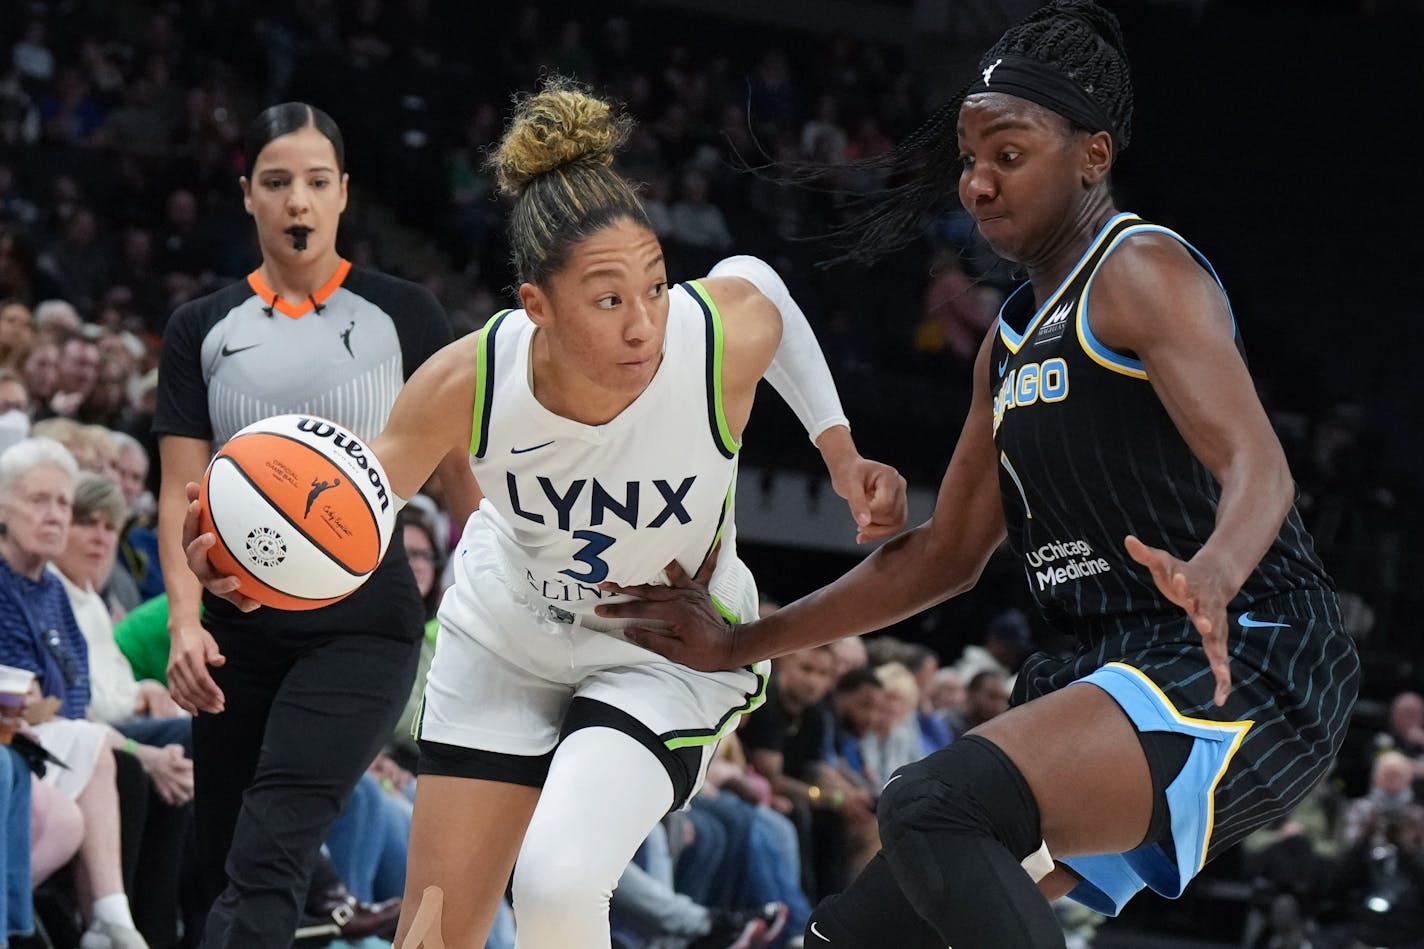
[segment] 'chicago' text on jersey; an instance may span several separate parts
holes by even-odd
[[[993,429],[996,435],[1005,416],[1013,409],[1029,407],[1037,403],[1057,403],[1065,400],[1069,394],[1069,383],[1067,363],[1062,357],[1055,357],[1038,362],[1029,362],[1008,371],[1001,381],[994,397],[993,410]]]

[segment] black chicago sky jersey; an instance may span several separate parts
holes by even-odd
[[[1088,319],[1089,291],[1106,255],[1133,234],[1161,233],[1180,241],[1215,279],[1207,260],[1175,233],[1121,213],[1108,222],[1062,286],[1036,310],[1030,284],[1018,287],[1001,309],[991,353],[994,440],[999,456],[998,471],[1010,547],[1021,558],[1032,593],[1049,620],[1071,631],[1096,628],[1096,621],[1127,613],[1180,611],[1157,590],[1148,571],[1129,558],[1122,542],[1129,533],[1186,561],[1201,548],[1214,528],[1220,486],[1193,455],[1152,388],[1141,361],[1106,347],[1093,336]],[[1333,588],[1293,505],[1276,539],[1228,609],[1238,612],[1265,598],[1290,590]]]
[[[416,284],[342,262],[331,280],[304,304],[296,307],[269,290],[255,271],[247,279],[177,308],[165,328],[154,433],[210,440],[215,452],[243,426],[277,414],[307,412],[340,422],[368,441],[382,430],[404,381],[428,358],[452,339],[450,323],[434,296]],[[209,616],[231,624],[264,623],[278,613],[285,628],[307,630],[364,630],[405,638],[418,637],[422,622],[418,598],[398,535],[380,569],[360,590],[334,605],[314,611],[288,612],[267,608],[245,615],[225,601],[204,595]]]

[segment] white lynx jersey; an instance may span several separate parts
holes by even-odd
[[[667,581],[663,568],[675,558],[690,576],[698,570],[716,542],[722,545],[711,589],[719,604],[745,603],[746,568],[737,568],[732,512],[738,444],[728,431],[721,400],[722,324],[715,304],[702,286],[692,282],[672,288],[662,361],[648,387],[614,419],[603,425],[587,425],[552,413],[536,400],[531,387],[530,353],[535,327],[523,310],[505,311],[492,318],[481,332],[478,347],[479,373],[472,430],[471,467],[488,501],[481,512],[495,524],[509,582],[527,597],[544,601],[551,617],[588,622],[596,605],[619,599],[597,588],[606,579],[623,585]]]

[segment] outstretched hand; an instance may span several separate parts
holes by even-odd
[[[216,544],[217,538],[213,533],[200,533],[200,517],[199,484],[190,482],[185,486],[189,503],[183,526],[183,545],[190,569],[200,580],[208,591],[226,600],[245,612],[250,612],[261,606],[257,601],[237,592],[239,581],[237,577],[217,573],[208,557],[208,551]]]
[[[907,483],[894,467],[875,461],[859,457],[843,469],[832,474],[833,489],[847,501],[858,530],[856,541],[862,543],[892,536],[903,530],[908,518]]]
[[[1185,563],[1164,550],[1148,546],[1130,534],[1125,540],[1126,550],[1133,560],[1149,569],[1156,585],[1162,594],[1185,611],[1202,637],[1204,650],[1216,683],[1215,704],[1219,707],[1224,705],[1230,693],[1231,681],[1227,647],[1229,632],[1226,607],[1234,592],[1230,589],[1220,570],[1209,558],[1195,557]]]
[[[737,629],[723,617],[712,600],[707,587],[715,569],[718,550],[714,550],[695,576],[689,577],[675,560],[666,566],[668,584],[646,584],[623,586],[610,582],[599,584],[604,591],[638,598],[632,601],[597,606],[595,613],[602,617],[657,622],[658,627],[631,625],[621,630],[628,640],[679,664],[704,672],[736,668],[732,655]]]

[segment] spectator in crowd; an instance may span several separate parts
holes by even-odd
[[[964,717],[963,708],[967,697],[964,679],[956,667],[945,667],[937,671],[930,692],[930,701],[933,712],[939,716],[946,723],[955,738],[965,733],[968,727]]]
[[[30,851],[31,841],[31,778],[25,760],[10,747],[11,735],[25,724],[16,707],[6,706],[0,712],[0,730],[4,731],[3,747],[0,751],[0,947],[8,946],[7,937],[29,934],[34,930]]]
[[[8,226],[0,225],[0,298],[14,298],[33,306],[35,302],[53,297],[60,291],[57,283],[39,265],[33,242],[21,231]]]
[[[996,288],[975,281],[965,271],[957,248],[941,248],[934,259],[931,282],[926,290],[922,319],[916,334],[916,347],[920,352],[930,354],[947,352],[965,372],[971,367],[979,345],[997,314],[1001,299]]]
[[[134,854],[128,874],[131,879],[138,868],[162,868],[133,888],[132,906],[139,929],[149,935],[175,934],[177,925],[179,867],[186,877],[197,868],[185,864],[184,844],[191,834],[191,809],[185,806],[192,798],[191,718],[180,710],[163,684],[151,679],[138,681],[115,641],[111,605],[101,593],[113,570],[118,533],[126,512],[120,489],[110,478],[82,471],[74,484],[70,526],[64,550],[47,568],[60,579],[87,647],[90,691],[89,719],[108,724],[133,742],[124,746],[137,760],[148,781],[119,782],[121,807],[126,813],[125,852]],[[201,924],[201,909],[190,906],[184,927],[190,931]]]
[[[34,341],[33,317],[28,306],[18,299],[0,300],[0,368],[16,372],[22,371]]]
[[[106,938],[111,949],[147,949],[148,945],[135,926],[124,884],[120,859],[119,803],[114,752],[126,748],[128,740],[108,726],[84,720],[89,696],[87,650],[59,580],[45,572],[45,565],[62,551],[67,537],[72,486],[79,472],[65,448],[48,439],[27,439],[0,455],[0,520],[7,528],[0,536],[0,662],[36,672],[42,695],[52,698],[57,717],[34,726],[40,742],[69,766],[49,769],[45,777],[77,803],[85,821],[76,883],[93,942]]]
[[[43,418],[50,415],[72,418],[77,417],[81,408],[99,380],[100,352],[97,342],[87,335],[75,334],[64,343],[59,353],[58,374],[55,391],[47,403],[47,410],[40,413],[36,418]]]
[[[148,451],[139,440],[124,432],[113,432],[117,448],[115,459],[115,476],[130,515],[121,529],[114,573],[109,584],[109,593],[125,613],[147,600],[163,593],[163,579],[154,524],[154,499],[146,487],[150,464]],[[124,582],[120,574],[127,576],[129,582]]]
[[[1372,768],[1370,789],[1366,795],[1349,802],[1343,814],[1340,827],[1341,839],[1346,846],[1353,846],[1365,837],[1370,828],[1378,826],[1378,819],[1383,812],[1398,811],[1415,803],[1412,785],[1415,770],[1413,762],[1403,753],[1396,751],[1385,751],[1376,758]]]
[[[1331,930],[1341,945],[1354,949],[1365,947],[1388,947],[1392,949],[1421,949],[1424,945],[1424,806],[1410,804],[1402,807],[1376,810],[1362,827],[1359,839],[1342,856],[1330,890],[1345,902],[1345,921]]]
[[[701,274],[708,271],[732,244],[732,237],[721,210],[709,200],[709,182],[705,173],[695,169],[688,169],[683,173],[679,198],[670,207],[672,234],[671,246],[680,254],[684,272]]]
[[[37,337],[23,365],[23,379],[30,396],[30,413],[33,418],[40,418],[50,414],[49,401],[57,391],[59,376],[59,346],[50,339]]]
[[[1009,707],[1010,691],[1007,678],[999,671],[992,669],[986,669],[977,673],[970,679],[965,693],[964,716],[967,730],[971,730],[1006,711]]]
[[[411,732],[424,694],[426,678],[434,651],[439,625],[436,615],[443,590],[440,579],[444,566],[443,546],[438,543],[435,528],[415,504],[410,504],[398,514],[397,523],[420,595],[425,618],[424,635],[414,686],[385,754],[400,768],[407,772],[415,772],[419,751]]]
[[[869,663],[869,657],[864,639],[859,636],[851,636],[832,642],[830,646],[834,660],[834,673],[837,681],[848,672],[854,669],[866,667]]]
[[[137,679],[115,640],[111,609],[99,592],[114,566],[119,528],[125,520],[126,509],[119,487],[107,478],[82,471],[73,487],[72,516],[65,548],[53,561],[50,568],[63,582],[70,605],[88,648],[91,693],[90,708],[93,718],[110,724],[132,739],[157,747],[180,746],[186,758],[191,749],[191,718],[178,707],[165,685],[153,679]],[[161,794],[169,801],[180,803],[187,798],[171,777],[162,772],[152,775]],[[191,761],[176,776],[184,787],[191,785]]]
[[[849,877],[855,858],[875,832],[870,793],[841,774],[826,757],[826,722],[819,706],[833,687],[834,657],[828,647],[816,647],[775,659],[765,704],[750,714],[740,734],[752,767],[769,782],[773,793],[791,801],[803,839],[803,853],[809,851],[813,860],[804,873],[814,881],[807,894],[835,892]]]
[[[972,682],[979,672],[987,670],[997,672],[1004,680],[1010,680],[1032,648],[1032,637],[1027,618],[1019,609],[1010,609],[999,614],[989,622],[983,647],[972,644],[965,647],[955,667],[966,683]]]
[[[11,412],[19,412],[28,415],[29,403],[29,395],[22,376],[14,370],[7,368],[0,368],[0,415]]]
[[[867,765],[863,740],[873,734],[884,716],[884,685],[874,670],[867,666],[858,666],[848,670],[837,679],[831,698],[832,752],[841,764],[855,777],[855,781],[869,791],[878,791],[883,779],[879,771]]]
[[[919,694],[913,675],[899,661],[876,666],[874,674],[883,687],[878,696],[879,709],[873,728],[859,740],[866,767],[876,789],[883,785],[897,769],[920,759],[926,754],[917,718]]]
[[[41,301],[34,307],[34,317],[36,332],[39,337],[49,339],[61,346],[71,338],[80,333],[84,323],[77,309],[67,299],[52,297]]]
[[[939,656],[935,651],[920,643],[907,643],[901,661],[913,675],[919,699],[915,714],[925,754],[942,748],[952,740],[955,734],[942,717],[936,714],[931,697],[931,692],[940,669]]]
[[[1409,691],[1398,694],[1391,702],[1389,709],[1389,726],[1387,738],[1391,746],[1420,765],[1424,765],[1424,697],[1416,692]]]
[[[675,862],[669,842],[667,825],[661,823],[655,826],[619,879],[611,899],[611,914],[615,931],[626,926],[643,939],[648,947],[677,947],[681,949],[752,949],[770,944],[768,922],[776,922],[778,934],[786,920],[785,907],[771,907],[758,911],[733,911],[705,906],[675,888]]]

